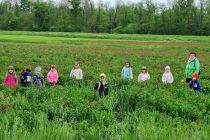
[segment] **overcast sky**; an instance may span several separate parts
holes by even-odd
[[[167,0],[153,0],[154,2],[161,3],[167,3]],[[129,2],[139,2],[143,0],[124,0],[122,1]],[[116,1],[114,0],[103,0],[101,1],[113,3]],[[92,1],[98,2],[100,0],[94,0]]]
[[[124,1],[126,3],[137,3],[145,0],[121,0]],[[167,4],[168,0],[152,0],[156,3],[158,3]],[[108,2],[112,5],[115,5],[116,4],[116,0],[101,0],[104,2]],[[92,0],[96,3],[97,3],[100,1],[98,0]]]
[[[153,2],[161,4],[168,4],[172,1],[170,0],[152,0]],[[124,1],[126,3],[133,3],[131,2],[136,3],[143,1],[145,0],[121,0]],[[110,3],[113,7],[116,3],[116,0],[101,0],[105,3],[107,2]],[[95,2],[93,3],[97,3],[96,4],[100,1],[98,0],[91,0]],[[63,1],[61,0],[51,0],[54,1]],[[197,5],[198,1],[198,0],[195,0]],[[45,0],[43,1],[47,1],[49,0]],[[0,0],[1,1],[3,0]]]

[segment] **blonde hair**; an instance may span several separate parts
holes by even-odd
[[[13,70],[12,76],[13,74],[14,78],[18,78],[17,77],[14,66],[9,66],[5,76],[6,79],[9,74],[9,70]]]

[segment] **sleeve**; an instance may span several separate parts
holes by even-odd
[[[133,79],[133,75],[132,68],[130,68],[130,78]]]
[[[121,77],[123,78],[124,72],[124,68],[123,66],[121,73]]]
[[[16,86],[18,85],[19,81],[19,79],[17,78],[15,78]]]
[[[196,59],[195,64],[196,72],[199,73],[200,69],[200,64],[198,59]]]
[[[165,83],[166,83],[165,73],[164,75],[163,73],[162,78],[162,82]]]
[[[50,78],[50,73],[48,71],[47,78],[48,82],[52,82]]]
[[[193,88],[193,85],[191,80],[189,83],[189,87],[192,88]]]
[[[58,81],[59,75],[57,71],[56,74],[56,83]]]
[[[84,71],[80,70],[80,79],[83,79],[83,72]]]
[[[188,63],[185,68],[185,75],[187,78],[188,68]]]
[[[35,76],[31,77],[33,78],[33,84],[36,80],[36,77]]]
[[[105,88],[108,89],[109,88],[109,84],[108,81],[105,85]]]
[[[71,70],[70,75],[71,79],[73,76],[73,70]]]
[[[139,74],[138,78],[138,82],[142,81],[141,80],[141,74]]]
[[[175,82],[174,81],[174,78],[172,74],[171,73],[170,82],[171,83]]]
[[[148,72],[148,81],[150,78],[150,74]]]
[[[98,90],[99,83],[97,82],[94,87],[95,92],[97,90]]]
[[[41,82],[42,82],[42,86],[45,87],[44,81],[44,77],[43,75]]]

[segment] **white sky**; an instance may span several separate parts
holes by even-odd
[[[115,2],[119,0],[91,0],[93,1],[95,1],[93,2],[97,4],[99,1],[103,1],[103,3],[106,3],[107,2],[111,4],[112,6],[116,4],[117,3]],[[171,5],[169,4],[174,0],[151,0],[154,2],[160,4],[166,4],[169,5],[167,4]],[[126,3],[137,3],[145,0],[121,0],[124,1]],[[198,0],[195,0],[195,3],[198,4]],[[54,1],[63,1],[61,0],[51,0]],[[47,1],[49,0],[45,0],[43,1]],[[0,0],[1,3],[2,0]]]
[[[154,2],[161,3],[167,3],[167,0],[153,0]],[[141,0],[122,0],[125,2],[139,2],[143,0]],[[106,2],[115,3],[115,0],[103,0],[101,1]],[[99,0],[92,0],[97,3]]]

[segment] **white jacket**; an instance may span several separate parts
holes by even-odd
[[[172,84],[174,82],[174,78],[171,72],[167,73],[165,72],[162,77],[162,82],[166,84]]]
[[[81,69],[72,69],[70,73],[70,77],[73,78],[79,79],[83,79],[83,73]]]

